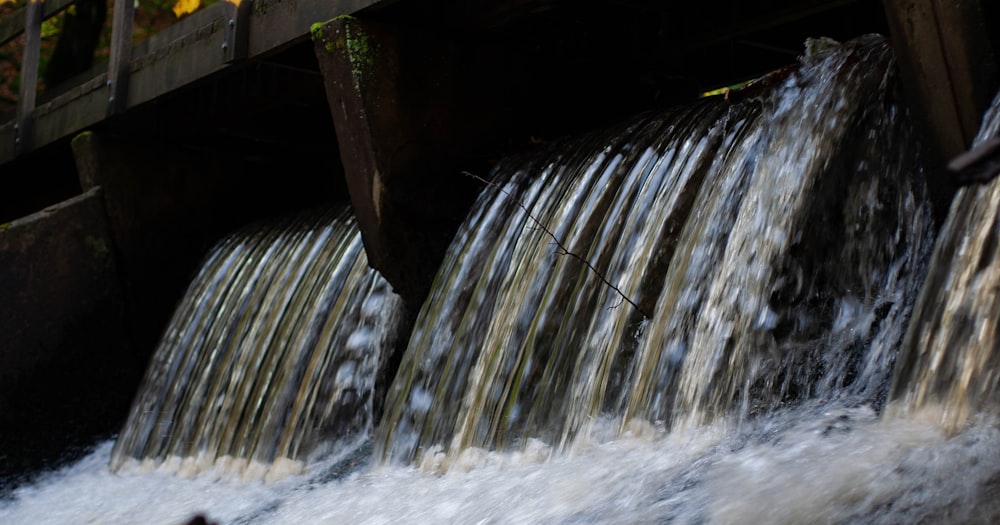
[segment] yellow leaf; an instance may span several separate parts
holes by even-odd
[[[200,0],[177,0],[172,9],[176,16],[179,18],[184,15],[194,12],[200,5]]]

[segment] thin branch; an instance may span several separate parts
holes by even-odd
[[[525,204],[515,197],[502,186],[470,172],[464,171],[462,173],[479,181],[485,185],[493,188],[503,193],[514,201],[525,213],[530,220],[540,229],[550,237],[562,255],[566,255],[577,260],[583,264],[607,286],[619,295],[623,301],[628,303],[647,320],[651,317],[639,307],[637,303],[632,300],[616,286],[612,283],[596,268],[585,258],[573,252],[569,251],[565,244],[549,229],[536,218],[530,211]]]

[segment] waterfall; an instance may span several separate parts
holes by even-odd
[[[767,117],[748,157],[736,158],[737,166],[725,166],[717,172],[722,179],[706,187],[705,213],[694,218],[671,269],[649,335],[643,342],[636,393],[630,401],[631,414],[657,420],[681,417],[695,424],[707,423],[717,413],[745,416],[770,411],[789,401],[854,395],[862,402],[881,403],[892,367],[893,358],[924,274],[924,263],[933,244],[932,223],[915,142],[891,90],[894,67],[882,42],[856,42],[846,48],[822,41],[767,99]]]
[[[901,99],[890,48],[879,36],[851,42],[810,41],[800,62],[726,96],[640,116],[613,128],[551,143],[500,162],[483,180],[482,193],[456,235],[420,312],[376,423],[372,405],[393,344],[397,301],[366,263],[357,228],[348,212],[306,215],[234,233],[211,251],[165,333],[128,422],[115,443],[99,443],[89,457],[0,498],[0,523],[183,523],[197,512],[225,524],[344,523],[994,523],[1000,516],[1000,418],[997,413],[997,229],[1000,181],[961,189],[940,232],[932,222],[919,147]],[[979,144],[1000,133],[1000,94],[976,139]]]
[[[680,420],[704,425],[719,415],[754,416],[795,400],[853,396],[857,403],[880,404],[884,399],[894,354],[920,284],[934,236],[916,146],[894,91],[892,55],[883,39],[871,36],[845,45],[818,39],[797,67],[774,74],[743,95],[643,117],[620,128],[559,144],[527,158],[510,159],[498,167],[451,247],[420,315],[387,402],[388,410],[375,441],[384,457],[408,461],[428,452],[527,446],[532,439],[564,449],[590,421],[612,416],[626,429],[634,418],[667,427]]]
[[[969,417],[982,411],[994,411],[1000,382],[1000,354],[997,350],[1000,333],[1000,219],[1000,178],[986,184],[961,188],[953,201],[941,234],[941,242],[936,246],[930,271],[904,343],[893,381],[891,413],[896,417],[925,411],[953,431],[965,426]],[[973,145],[978,145],[1000,135],[1000,93],[984,119]]]
[[[390,341],[397,303],[384,280],[368,267],[357,226],[349,212],[308,213],[235,233],[215,245],[182,299],[152,359],[131,413],[112,454],[113,470],[138,462],[190,475],[208,468],[246,477],[276,477],[301,470],[307,455],[323,442],[339,441],[343,444],[371,430],[374,381]]]

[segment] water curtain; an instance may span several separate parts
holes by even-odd
[[[191,474],[211,467],[246,477],[276,476],[301,469],[306,456],[323,442],[345,441],[371,431],[373,383],[383,360],[383,349],[391,344],[398,302],[383,279],[368,266],[358,229],[349,211],[304,214],[231,234],[212,249],[181,301],[153,357],[126,424],[113,449],[112,469],[138,463]]]
[[[995,411],[997,393],[1000,386],[1000,353],[996,349],[1000,336],[1000,214],[1000,178],[984,184],[961,188],[953,201],[934,253],[932,265],[902,348],[892,387],[892,414],[898,416],[924,412],[952,431],[958,430],[968,422],[970,416],[982,411]],[[985,116],[973,146],[978,145],[1000,135],[1000,93]]]
[[[618,128],[559,143],[527,156],[508,159],[498,166],[450,248],[419,318],[386,403],[386,416],[376,432],[376,451],[382,458],[404,461],[476,448],[518,448],[538,442],[565,449],[595,421],[616,420],[624,431],[635,422],[650,422],[664,429],[685,422],[700,424],[726,414],[745,418],[794,400],[847,397],[878,406],[885,397],[894,356],[933,242],[931,216],[914,143],[896,93],[891,52],[881,37],[868,37],[843,45],[827,40],[812,40],[799,65],[774,74],[745,91],[637,119]]]

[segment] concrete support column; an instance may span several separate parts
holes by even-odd
[[[496,132],[502,106],[497,101],[481,55],[476,63],[470,50],[462,48],[461,38],[441,39],[429,32],[340,17],[313,27],[313,38],[335,126],[349,193],[362,233],[370,264],[381,272],[414,311],[418,310],[426,295],[444,253],[480,185],[460,172],[470,168],[469,157]]]
[[[967,150],[978,129],[981,118],[997,89],[997,65],[995,51],[992,47],[980,0],[883,0],[907,97],[940,160],[945,161]]]
[[[185,289],[200,259],[218,232],[214,225],[225,208],[214,204],[224,202],[228,188],[222,178],[211,174],[225,168],[209,154],[200,154],[147,141],[137,142],[88,132],[78,136],[71,142],[82,186],[85,190],[98,186],[102,187],[111,235],[114,241],[129,317],[130,335],[143,359],[152,351],[177,301]]]
[[[72,146],[82,187],[86,190],[98,186],[102,187],[110,232],[113,239],[129,316],[130,334],[139,355],[145,358],[153,351],[175,307],[211,246],[227,233],[263,216],[324,204],[337,200],[334,189],[328,182],[340,173],[314,173],[320,170],[291,156],[259,157],[249,158],[241,154],[219,150],[196,149],[177,144],[146,139],[140,140],[88,132],[75,137]]]
[[[0,360],[0,473],[0,480],[39,467],[46,458],[58,457],[68,445],[87,446],[92,435],[110,432],[126,411],[138,379],[139,364],[133,358],[125,333],[124,305],[100,188],[93,189],[28,216],[0,225]]]

